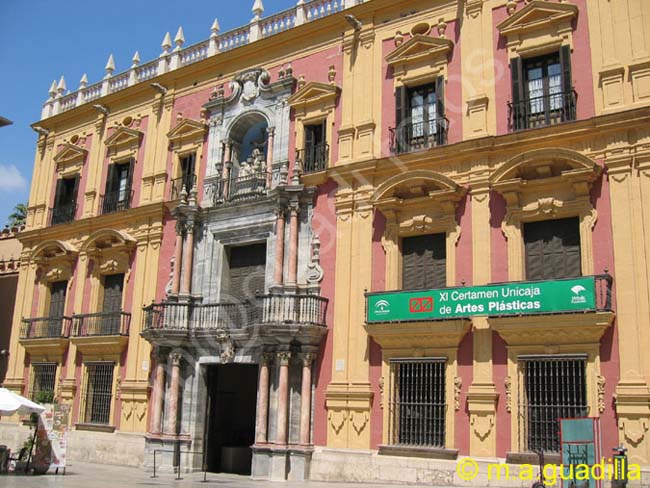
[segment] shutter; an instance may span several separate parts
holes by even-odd
[[[441,124],[445,117],[444,91],[445,81],[443,76],[439,76],[436,80],[436,84],[435,88],[437,108],[437,115],[441,118]]]
[[[579,222],[577,218],[570,218],[530,223],[524,225],[524,235],[526,258],[526,278],[530,280],[558,279],[581,276],[581,260]]]
[[[421,289],[442,288],[446,287],[446,234],[435,234],[405,238],[402,241],[402,289]]]
[[[314,126],[305,126],[305,149],[308,150],[314,147],[315,143],[315,130]]]
[[[515,130],[525,129],[524,119],[525,121],[524,111],[525,112],[523,104],[524,100],[524,85],[522,63],[522,59],[517,57],[512,59],[510,64],[512,84],[512,128]]]
[[[128,164],[128,168],[126,188],[126,194],[125,198],[126,202],[130,202],[132,187],[133,179],[133,175],[135,163],[135,159],[130,159]]]
[[[407,112],[407,108],[406,97],[407,93],[406,87],[402,86],[396,88],[395,95],[396,100],[395,101],[396,110],[395,125],[398,129],[401,125],[403,120],[408,117]]]
[[[326,120],[325,120],[321,123],[320,130],[320,140],[316,143],[321,145],[327,142],[326,139],[326,133],[327,135],[326,128]]]
[[[241,247],[230,248],[230,296],[237,300],[242,301],[253,298],[257,292],[264,293],[265,289],[266,249],[266,244],[257,244]]]
[[[115,179],[115,164],[109,164],[107,170],[107,175],[105,191],[105,195],[107,196],[111,194],[116,190]]]
[[[52,318],[64,317],[65,307],[65,302],[67,287],[67,281],[56,282],[50,284],[50,298],[49,317]]]
[[[80,174],[76,174],[74,178],[74,187],[71,202],[73,206],[76,205],[77,201],[78,192],[80,179]]]
[[[104,289],[103,312],[116,312],[121,310],[122,306],[122,296],[123,290],[124,274],[117,274],[115,275],[109,275],[104,277]]]
[[[56,183],[56,187],[55,194],[54,203],[53,207],[55,208],[59,207],[62,203],[62,200],[65,188],[64,187],[64,180],[62,179],[58,179]]]
[[[560,61],[562,77],[562,88],[564,93],[567,94],[572,90],[572,83],[571,60],[571,51],[570,46],[566,45],[562,45],[560,49]]]

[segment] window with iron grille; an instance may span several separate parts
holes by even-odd
[[[54,392],[57,366],[57,363],[34,363],[32,366],[32,375],[30,387],[30,398],[34,401],[39,392]]]
[[[389,417],[389,435],[390,443],[394,445],[429,447],[444,447],[446,426],[445,380],[446,358],[418,358],[416,359],[395,359],[390,362],[392,383]]]
[[[114,363],[100,362],[86,364],[86,378],[82,397],[84,401],[83,415],[82,422],[90,424],[101,424],[108,425],[110,422],[110,416],[113,392],[113,383]]]
[[[520,370],[520,437],[525,443],[524,450],[528,451],[543,450],[547,452],[559,452],[560,448],[558,419],[584,417],[588,416],[586,377],[586,356],[528,356],[519,358]]]

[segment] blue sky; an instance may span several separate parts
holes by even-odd
[[[108,2],[80,0],[47,1],[43,0],[0,0],[0,115],[13,121],[14,125],[0,128],[0,229],[4,224],[16,203],[27,203],[34,159],[36,136],[29,125],[39,120],[43,102],[47,99],[50,83],[64,74],[68,90],[75,90],[83,73],[88,73],[89,84],[101,80],[109,54],[114,54],[117,73],[129,68],[134,51],[138,50],[143,63],[158,56],[165,32],[169,31],[173,39],[179,25],[183,26],[187,46],[210,36],[210,27],[215,17],[219,19],[222,32],[248,23],[252,17],[253,0],[196,0],[188,2],[164,0],[112,0]],[[297,0],[264,0],[265,17],[295,5]]]

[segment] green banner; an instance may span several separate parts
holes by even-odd
[[[588,311],[596,309],[595,290],[595,277],[536,282],[517,282],[483,286],[430,290],[372,293],[367,296],[367,323],[455,318],[478,316],[523,315],[541,313]]]

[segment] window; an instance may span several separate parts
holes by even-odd
[[[437,78],[435,83],[414,87],[397,87],[396,92],[396,128],[391,131],[393,153],[402,153],[414,151],[420,149],[427,149],[446,143],[447,125],[444,110],[444,77]]]
[[[305,173],[311,173],[325,170],[329,156],[329,146],[326,141],[326,124],[324,120],[322,123],[305,125],[304,129],[305,141],[304,151],[302,157],[302,168]]]
[[[586,356],[531,356],[529,357],[519,357],[520,367],[523,383],[520,402],[523,422],[520,428],[525,440],[525,450],[529,451],[542,449],[547,452],[559,452],[560,448],[558,419],[584,417],[588,415],[586,380]]]
[[[531,280],[561,279],[581,276],[581,258],[579,218],[572,218],[535,222],[524,224],[524,232],[526,272],[526,279]]]
[[[73,221],[75,216],[77,205],[76,205],[79,182],[80,178],[78,174],[70,178],[64,178],[57,180],[57,183],[55,195],[54,206],[51,210],[51,225],[59,224]]]
[[[63,334],[62,325],[63,327],[63,318],[65,314],[65,305],[68,281],[60,281],[50,283],[50,300],[47,327],[47,335],[44,337],[61,337]]]
[[[511,125],[514,130],[519,130],[555,124],[576,119],[576,98],[573,90],[569,46],[563,46],[558,52],[544,56],[528,59],[514,58],[511,62],[513,101],[511,105]]]
[[[84,384],[84,390],[82,397],[84,404],[82,411],[82,423],[108,425],[110,422],[110,415],[113,393],[113,383],[114,363],[97,362],[95,363],[86,363],[86,378]]]
[[[30,387],[30,398],[34,401],[40,392],[54,392],[57,366],[57,363],[34,363],[32,366],[32,377]]]
[[[180,175],[172,181],[171,196],[172,200],[180,198],[180,194],[183,189],[183,187],[188,194],[196,183],[195,168],[196,153],[191,153],[180,157],[179,160],[179,169]]]
[[[101,319],[98,324],[100,330],[96,330],[96,334],[105,335],[116,335],[120,334],[120,330],[122,306],[122,302],[124,278],[124,274],[116,274],[104,276],[104,293]],[[92,326],[92,321],[87,324]]]
[[[112,164],[108,166],[106,189],[102,205],[102,213],[104,214],[130,209],[133,165],[133,160],[126,162]]]
[[[446,287],[446,233],[436,234],[402,238],[402,289],[408,290],[440,288]]]
[[[390,402],[389,437],[391,444],[396,445],[432,447],[444,447],[446,427],[445,378],[446,360],[434,358],[416,359],[395,359],[390,361],[391,375],[393,383]]]
[[[230,280],[230,285],[229,292],[232,298],[241,301],[254,297],[256,293],[264,293],[265,289],[266,245],[264,243],[230,248],[229,252]]]

